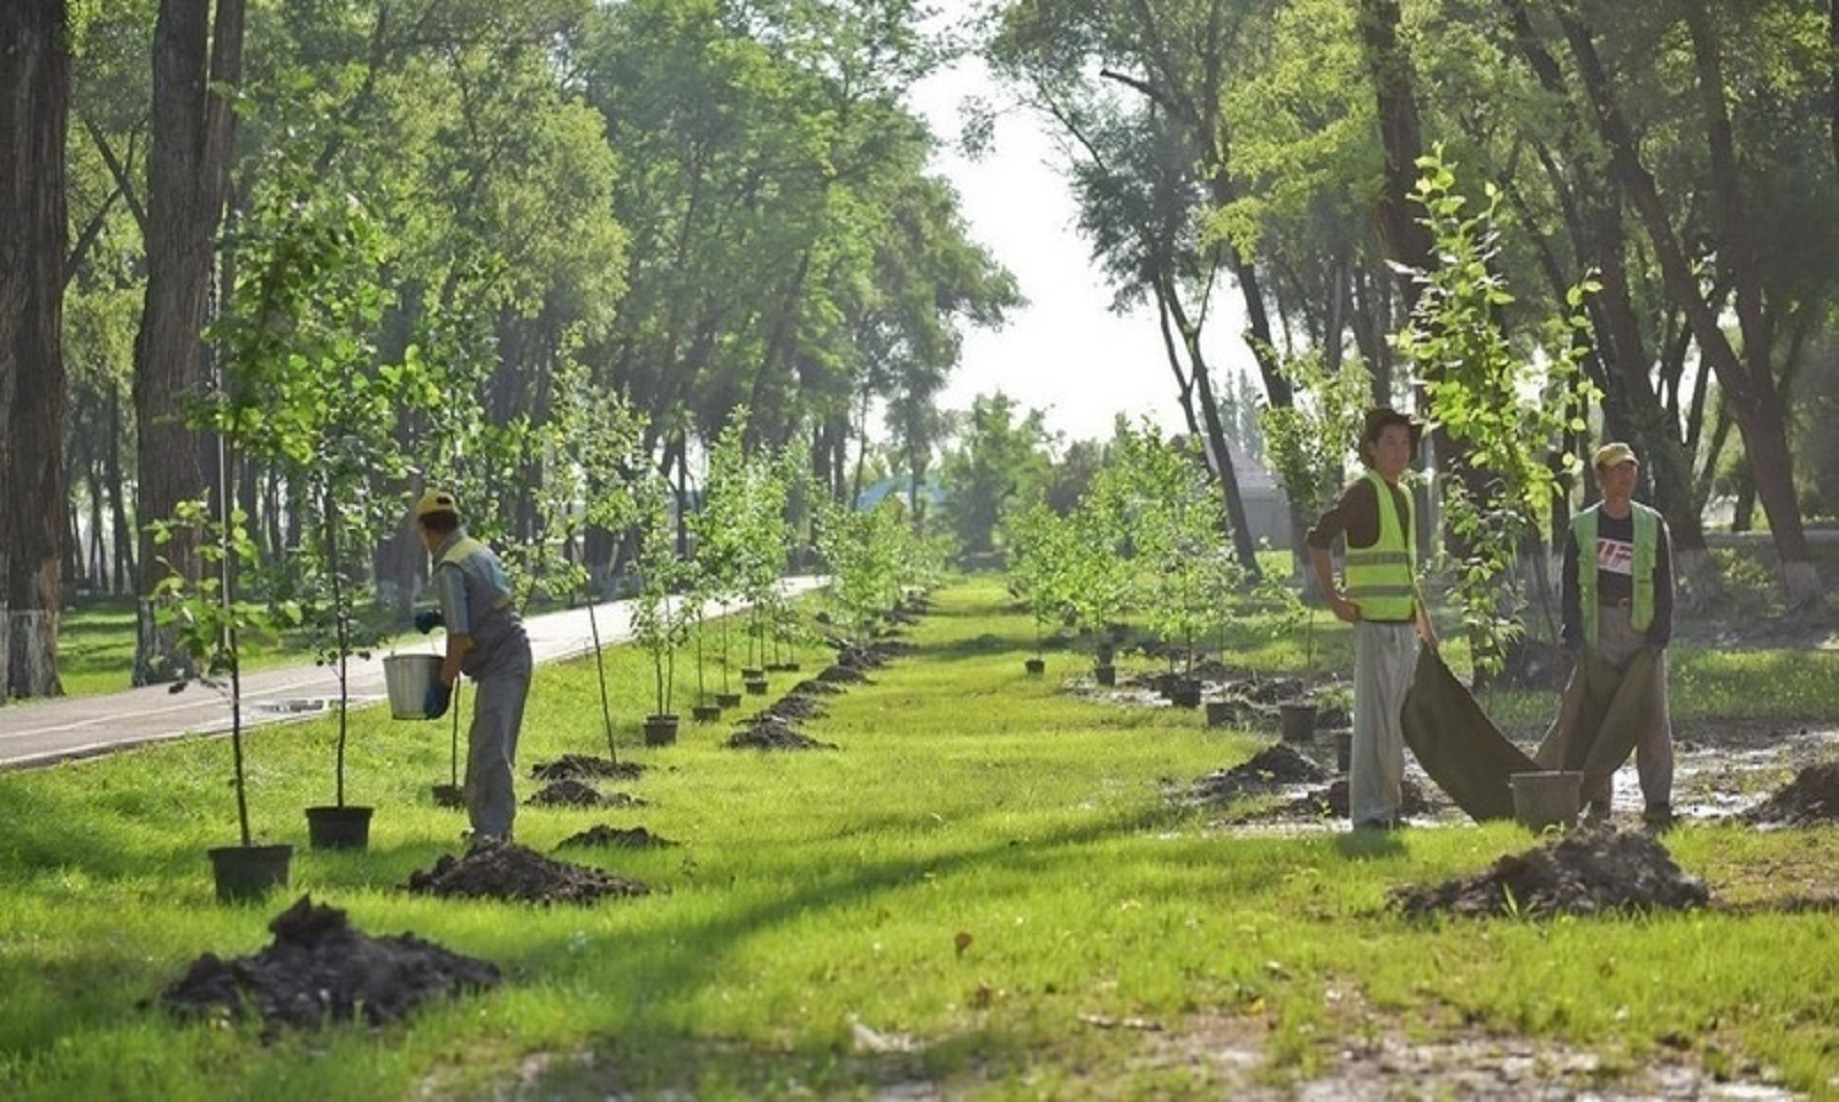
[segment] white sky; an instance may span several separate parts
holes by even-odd
[[[968,409],[975,396],[1002,391],[1024,408],[1044,410],[1048,427],[1070,440],[1108,438],[1117,412],[1134,419],[1145,414],[1168,431],[1184,426],[1153,308],[1143,307],[1122,318],[1109,312],[1112,297],[1090,259],[1088,247],[1076,231],[1076,207],[1058,168],[1059,151],[1036,117],[1018,110],[999,115],[992,153],[973,163],[955,152],[961,100],[973,93],[999,103],[1002,99],[981,63],[972,59],[914,87],[913,108],[929,120],[945,146],[935,168],[957,187],[972,236],[1013,274],[1028,302],[1001,331],[966,330],[961,363],[943,397],[946,408]],[[1231,331],[1230,319],[1217,316],[1212,325]]]

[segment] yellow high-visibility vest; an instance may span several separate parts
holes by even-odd
[[[1414,528],[1414,504],[1408,492],[1404,494],[1406,506],[1402,524],[1389,484],[1376,471],[1369,471],[1365,478],[1374,485],[1378,505],[1379,533],[1376,543],[1366,548],[1348,548],[1346,558],[1346,596],[1360,608],[1362,620],[1401,622],[1413,620],[1415,613],[1415,549],[1406,535]]]

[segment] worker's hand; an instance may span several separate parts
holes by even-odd
[[[1357,623],[1361,618],[1360,610],[1357,604],[1348,599],[1344,595],[1338,593],[1329,595],[1328,604],[1337,619],[1350,623]]]
[[[1439,645],[1439,640],[1433,628],[1427,622],[1420,624],[1418,632],[1421,645],[1432,652],[1437,652]]]
[[[412,621],[419,632],[426,634],[432,631],[436,626],[442,626],[444,621],[442,613],[439,609],[427,609],[416,612]]]
[[[427,719],[437,719],[444,715],[449,706],[452,693],[452,687],[439,680],[428,687],[424,700],[424,714]]]

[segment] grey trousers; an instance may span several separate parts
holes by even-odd
[[[1404,700],[1414,676],[1419,644],[1416,625],[1360,621],[1354,624],[1355,674],[1352,741],[1348,780],[1350,819],[1355,824],[1397,818],[1401,807],[1405,748],[1401,716]]]
[[[1674,773],[1674,751],[1668,698],[1666,653],[1663,649],[1654,654],[1654,696],[1650,703],[1648,722],[1636,741],[1635,758],[1639,784],[1646,806],[1653,807],[1670,804]],[[1646,644],[1645,633],[1636,631],[1631,625],[1631,609],[1626,605],[1599,605],[1596,653],[1616,668],[1623,669]],[[1583,800],[1605,814],[1610,811],[1613,777],[1604,780],[1596,790],[1582,793]]]
[[[514,765],[522,721],[532,676],[527,672],[491,675],[476,682],[473,719],[469,731],[468,753],[464,793],[474,840],[510,838],[517,807],[514,789]]]

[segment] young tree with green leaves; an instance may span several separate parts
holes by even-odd
[[[1457,534],[1466,557],[1453,565],[1452,591],[1469,638],[1476,672],[1481,679],[1499,671],[1524,631],[1523,613],[1528,603],[1516,565],[1523,555],[1544,563],[1549,534],[1539,527],[1558,488],[1551,461],[1566,433],[1582,430],[1573,413],[1591,391],[1577,364],[1583,349],[1577,338],[1589,326],[1581,308],[1590,284],[1572,289],[1567,314],[1550,318],[1539,335],[1537,357],[1518,351],[1499,325],[1498,310],[1512,302],[1512,293],[1491,264],[1501,245],[1495,222],[1496,188],[1485,187],[1486,205],[1472,214],[1440,149],[1419,162],[1424,173],[1412,198],[1422,207],[1440,262],[1435,270],[1419,274],[1424,285],[1410,324],[1396,339],[1401,353],[1423,377],[1429,415],[1464,445],[1459,476],[1444,481],[1445,524]],[[1574,471],[1577,459],[1566,454],[1561,462]]]

